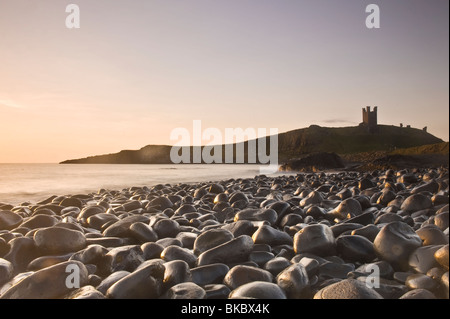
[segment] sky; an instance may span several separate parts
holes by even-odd
[[[444,140],[449,141],[449,0],[136,0],[0,0],[0,163],[55,163],[68,159],[118,152],[124,149],[137,149],[150,144],[176,144],[169,136],[176,127],[193,131],[193,120],[201,120],[202,128],[216,128],[222,132],[227,128],[277,128],[280,133],[316,124],[329,127],[356,126],[362,121],[362,107],[377,106],[379,124],[394,125],[402,124],[418,128],[428,127],[428,132]],[[366,6],[376,3],[380,10],[380,28],[366,28]],[[65,8],[73,2],[80,10],[80,28],[67,28],[66,20],[72,13]]]

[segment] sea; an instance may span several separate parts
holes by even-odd
[[[101,189],[120,190],[134,186],[140,187],[145,186],[149,187],[159,184],[195,183],[199,182],[218,181],[233,178],[253,178],[260,174],[260,166],[244,164],[199,164],[179,165],[173,164],[161,165],[153,164],[149,165],[125,164],[0,164],[0,203],[18,205],[25,203],[33,204],[46,199],[53,195],[66,195],[85,194],[97,192]],[[264,174],[268,176],[286,175],[286,173],[278,173]]]

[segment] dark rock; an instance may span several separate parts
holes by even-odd
[[[158,236],[156,232],[148,225],[142,222],[137,222],[130,225],[129,230],[130,236],[131,236],[136,239],[140,242],[142,243],[149,242],[155,242],[158,240]]]
[[[241,299],[245,298],[260,299],[286,299],[286,296],[284,292],[279,286],[275,284],[270,282],[258,281],[254,281],[240,286],[231,292],[229,296],[230,299]]]
[[[112,249],[105,255],[104,260],[105,265],[104,266],[106,272],[111,273],[122,270],[124,270],[132,272],[144,261],[142,252],[139,245],[127,245],[125,246],[117,247]]]
[[[282,271],[291,265],[291,262],[287,259],[283,257],[275,257],[264,264],[263,269],[264,269],[268,271],[275,277]]]
[[[223,263],[227,264],[247,260],[248,256],[252,250],[253,246],[253,241],[250,237],[246,235],[242,235],[230,241],[217,246],[206,251],[200,254],[198,260],[198,266],[215,263]]]
[[[259,267],[263,267],[267,262],[271,260],[275,257],[273,253],[265,251],[252,251],[248,257],[249,261],[252,261],[256,263]]]
[[[100,292],[92,286],[88,285],[77,289],[64,298],[67,299],[106,299],[106,297]]]
[[[308,274],[305,268],[302,264],[294,264],[283,270],[277,277],[276,281],[278,285],[284,290],[288,298],[297,299],[302,299],[309,298],[311,293],[311,289]]]
[[[434,245],[432,246],[424,246],[418,248],[410,254],[409,259],[409,266],[415,271],[419,273],[426,274],[430,269],[439,265],[435,258],[434,259],[435,252],[439,250],[443,245]]]
[[[106,295],[108,298],[117,299],[152,299],[160,296],[162,289],[162,277],[165,269],[162,263],[154,262],[150,261],[145,262],[140,268],[119,280],[115,283],[107,290]]]
[[[225,277],[223,282],[231,289],[235,289],[240,286],[250,282],[257,281],[261,281],[272,282],[273,278],[272,274],[265,270],[256,267],[241,265],[237,265],[229,270]]]
[[[345,260],[351,262],[369,262],[376,258],[376,256],[373,244],[366,238],[362,236],[356,235],[342,235],[336,239],[337,249],[337,253]]]
[[[314,225],[309,225],[297,232],[294,237],[293,244],[294,251],[298,254],[303,253],[313,253],[319,256],[326,256],[335,254],[336,246],[335,239],[332,230],[327,226],[323,224],[316,224]]]
[[[49,227],[38,230],[34,235],[34,240],[38,249],[47,254],[61,254],[69,252],[74,252],[82,249],[87,246],[86,238],[82,232],[65,228],[57,227]]]
[[[328,212],[327,215],[334,219],[335,218],[342,220],[352,218],[354,217],[362,214],[362,208],[360,202],[355,199],[351,198],[346,198],[348,199],[343,200],[336,208]]]
[[[37,271],[20,281],[8,289],[0,298],[1,299],[52,299],[61,298],[72,290],[71,286],[72,284],[70,275],[74,273],[80,287],[85,286],[88,282],[88,271],[83,263],[76,261],[67,261]],[[76,269],[76,274],[74,269]]]
[[[59,222],[59,220],[57,217],[46,215],[37,215],[24,219],[20,226],[32,229],[48,227],[54,226],[55,224]]]
[[[130,272],[126,271],[119,271],[112,273],[103,280],[102,279],[101,283],[95,288],[104,295],[105,295],[108,289],[115,283],[124,277],[130,274]]]
[[[161,254],[164,249],[164,247],[159,244],[153,242],[149,242],[141,245],[141,248],[143,255],[144,260],[148,260],[156,258],[159,258]]]
[[[206,292],[206,299],[227,299],[231,291],[226,285],[220,284],[210,284],[208,285],[203,286],[203,287]]]
[[[176,236],[180,230],[180,226],[178,222],[174,220],[168,219],[162,219],[158,221],[152,226],[152,227],[157,234],[159,239],[160,238],[168,238],[166,237],[172,238]]]
[[[196,264],[197,258],[196,256],[187,249],[175,245],[171,245],[167,247],[161,252],[161,258],[166,261],[182,260],[186,262],[190,267],[192,267]]]
[[[191,271],[189,265],[185,261],[179,260],[172,261],[164,263],[165,268],[164,277],[164,291],[175,285],[185,282],[192,282],[192,276]]]
[[[164,299],[190,299],[188,300],[197,299],[206,299],[206,292],[203,288],[192,282],[185,282],[176,285],[170,288],[161,298]]]
[[[211,284],[218,284],[222,283],[225,276],[228,272],[230,270],[228,266],[224,264],[216,263],[218,264],[211,264],[194,268],[191,269],[192,281],[198,285],[203,286]]]
[[[9,261],[13,264],[15,274],[22,272],[26,270],[29,263],[40,255],[39,251],[36,246],[35,242],[32,238],[26,237],[20,237],[12,239],[9,243],[10,247],[9,251],[3,258]]]
[[[357,235],[362,236],[366,238],[370,241],[373,242],[378,234],[380,230],[377,226],[373,225],[369,225],[353,230],[351,233],[351,235]]]
[[[11,211],[0,210],[0,231],[3,230],[9,230],[13,229],[17,227],[22,223],[23,219],[21,216]]]
[[[254,209],[248,208],[238,212],[235,216],[234,222],[235,221],[243,220],[256,221],[267,221],[270,225],[274,225],[276,222],[278,217],[276,211],[272,209]]]
[[[380,258],[389,262],[393,265],[394,268],[404,269],[408,269],[408,259],[410,254],[416,249],[422,245],[422,242],[420,238],[409,225],[403,222],[396,221],[385,225],[378,234],[374,241],[374,246],[376,253]]]
[[[72,254],[73,253],[69,253],[69,254],[57,256],[42,256],[35,259],[31,261],[28,265],[27,269],[31,271],[35,271],[49,267],[59,263],[64,262],[69,260]]]
[[[130,216],[124,217],[124,218],[120,220],[115,222],[106,228],[102,233],[104,237],[127,237],[129,234],[129,227],[133,224],[137,222],[144,222],[144,223],[148,222],[149,218],[142,215],[132,215]]]
[[[415,194],[411,195],[405,199],[401,206],[401,210],[410,213],[430,208],[433,206],[431,199],[427,196],[420,193],[417,194]]]
[[[281,245],[285,244],[292,245],[293,239],[287,233],[278,230],[268,225],[263,225],[258,228],[258,230],[253,234],[252,238],[255,244],[267,244],[271,246]]]
[[[230,241],[234,238],[233,234],[229,231],[224,229],[210,229],[200,234],[195,241],[193,249],[195,255],[199,255],[204,252],[210,249],[222,244]]]

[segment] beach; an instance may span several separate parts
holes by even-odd
[[[376,170],[368,172],[321,172],[280,174],[276,176],[257,175],[253,177],[231,178],[193,183],[164,183],[115,189],[102,188],[92,192],[51,196],[41,201],[16,204],[0,203],[0,299],[60,299],[289,299],[448,299],[449,185],[448,168],[430,169]]]

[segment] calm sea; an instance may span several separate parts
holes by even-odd
[[[260,174],[259,165],[221,165],[217,164],[213,165],[143,165],[85,164],[81,165],[73,164],[0,164],[0,203],[6,203],[15,205],[25,202],[34,203],[47,198],[52,195],[84,194],[97,191],[102,188],[114,190],[119,190],[133,186],[151,186],[162,183],[174,184],[181,183],[191,183],[209,181],[217,181],[232,178],[252,178]],[[282,174],[276,172],[273,176]]]

